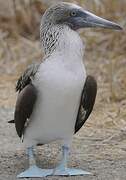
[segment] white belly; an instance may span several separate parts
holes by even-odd
[[[47,62],[47,63],[41,65],[39,72],[36,76],[35,80],[33,82],[36,87],[38,91],[37,101],[30,119],[30,122],[25,132],[24,139],[29,145],[40,143],[44,144],[56,140],[61,139],[65,141],[66,140],[70,139],[74,133],[74,129],[77,115],[80,101],[81,93],[84,85],[85,77],[84,71],[83,67],[79,69],[79,73],[71,72],[73,71],[68,70],[56,63],[57,64],[54,63],[53,65]]]

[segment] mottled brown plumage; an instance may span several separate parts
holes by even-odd
[[[38,70],[40,64],[39,63],[35,63],[29,66],[28,67],[20,77],[17,82],[16,87],[16,91],[20,91],[19,92],[27,85],[30,84],[32,78],[33,80],[34,76]]]

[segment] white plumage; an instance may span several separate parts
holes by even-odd
[[[38,72],[35,76],[34,80],[32,81],[36,88],[38,92],[38,98],[35,105],[33,112],[30,119],[30,122],[25,132],[24,137],[24,142],[26,142],[27,146],[32,145],[39,143],[45,144],[58,139],[62,139],[67,146],[68,144],[67,142],[71,141],[73,135],[80,101],[81,94],[86,76],[85,69],[83,62],[83,44],[77,32],[73,31],[66,27],[62,31],[61,36],[58,41],[58,45],[56,49],[40,66]]]

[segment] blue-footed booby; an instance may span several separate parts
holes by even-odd
[[[90,174],[82,169],[67,168],[67,163],[69,150],[73,136],[83,125],[92,111],[94,105],[97,89],[97,84],[95,79],[91,76],[87,76],[84,64],[83,65],[84,45],[77,31],[79,28],[99,27],[119,30],[123,29],[119,25],[99,17],[85,10],[79,6],[74,4],[63,2],[65,3],[59,3],[47,9],[42,18],[40,29],[40,37],[44,52],[44,59],[42,63],[29,66],[20,78],[17,83],[16,89],[19,93],[17,99],[14,116],[14,121],[16,129],[18,135],[27,146],[27,152],[29,159],[29,168],[25,171],[18,175],[19,178],[24,177],[44,177],[50,175],[79,175]],[[49,143],[56,140],[62,140],[62,151],[63,156],[61,161],[57,167],[53,169],[42,169],[37,167],[34,154],[34,147],[41,144],[42,145]]]

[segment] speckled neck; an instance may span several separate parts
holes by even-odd
[[[43,23],[42,21],[40,28],[40,40],[42,44],[42,49],[43,47],[45,56],[47,56],[53,53],[55,50],[57,46],[57,43],[59,39],[62,29],[60,26],[55,26],[51,23]]]

